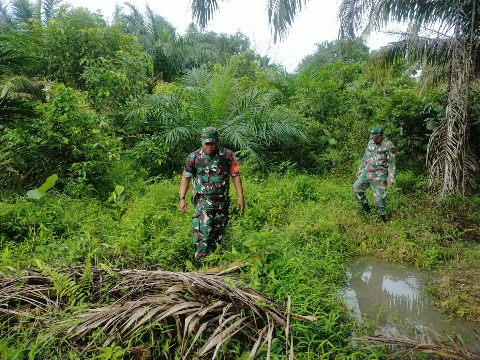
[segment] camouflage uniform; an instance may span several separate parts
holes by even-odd
[[[199,149],[189,155],[184,168],[183,175],[188,178],[193,178],[192,201],[195,206],[192,225],[194,237],[195,251],[195,259],[200,260],[206,256],[207,248],[214,250],[220,242],[227,226],[228,220],[230,200],[229,195],[229,176],[239,176],[240,168],[234,153],[230,150],[219,147],[216,153],[212,155],[205,154],[202,149]]]
[[[396,167],[395,146],[391,141],[385,138],[378,144],[374,142],[373,138],[379,134],[383,135],[383,129],[377,126],[371,130],[371,138],[366,149],[361,163],[358,170],[360,174],[355,182],[353,186],[355,197],[360,204],[368,206],[368,201],[365,195],[365,190],[371,185],[374,198],[375,207],[379,216],[386,216],[386,206],[385,202],[386,194],[386,187],[387,183],[395,183]]]

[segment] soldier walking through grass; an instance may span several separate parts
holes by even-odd
[[[365,194],[366,189],[371,185],[374,198],[374,202],[376,210],[383,222],[386,222],[386,205],[385,201],[386,195],[386,187],[391,188],[395,182],[396,168],[395,145],[384,136],[384,130],[380,126],[376,126],[371,129],[370,138],[361,163],[356,174],[357,178],[353,186],[355,197],[362,206],[358,213],[369,213],[371,209]]]
[[[240,211],[244,210],[244,203],[243,188],[240,173],[240,167],[236,159],[234,152],[219,146],[218,131],[212,127],[206,127],[201,132],[201,141],[202,147],[191,153],[186,160],[179,191],[179,211],[187,212],[187,205],[185,197],[193,177],[192,192],[192,200],[195,207],[192,224],[195,252],[195,258],[198,262],[206,257],[208,251],[215,250],[220,242],[228,224],[230,200],[229,193],[229,177],[231,177],[237,193],[238,199],[237,206]]]

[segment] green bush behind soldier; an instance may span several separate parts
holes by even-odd
[[[354,193],[356,200],[363,206],[359,213],[369,213],[371,210],[364,192],[371,186],[374,198],[374,202],[376,210],[383,222],[386,222],[386,187],[391,188],[395,182],[396,172],[396,166],[395,147],[393,143],[385,137],[383,128],[376,126],[371,129],[369,142],[363,156],[362,161],[356,174],[357,179],[353,186]]]
[[[228,224],[230,200],[229,193],[229,177],[231,177],[238,196],[237,206],[240,211],[244,211],[244,203],[243,188],[240,173],[240,167],[232,151],[219,146],[218,131],[213,127],[208,127],[201,130],[201,139],[202,147],[188,155],[182,176],[179,193],[179,210],[183,212],[187,211],[185,196],[187,192],[192,178],[193,178],[192,193],[192,201],[195,207],[192,224],[195,252],[195,259],[200,262],[207,255],[207,251],[215,250],[220,242]]]

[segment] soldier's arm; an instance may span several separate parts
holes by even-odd
[[[232,174],[232,179],[238,196],[237,205],[240,211],[244,211],[245,204],[244,200],[243,189],[242,181],[239,173],[235,174]]]
[[[182,177],[179,192],[179,210],[183,212],[187,212],[187,204],[185,198],[187,192],[190,184],[190,180],[191,178],[184,175],[182,175]]]
[[[196,152],[192,152],[187,158],[183,172],[179,192],[179,210],[183,212],[187,212],[187,203],[185,197],[189,187],[191,179],[196,174],[196,170],[195,161],[196,155],[195,157]]]

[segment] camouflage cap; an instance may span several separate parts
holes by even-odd
[[[209,143],[216,143],[218,140],[218,133],[215,127],[208,127],[201,130],[201,138],[202,144]]]
[[[370,134],[370,138],[377,138],[383,135],[384,131],[382,127],[378,126],[375,126],[371,129]]]

